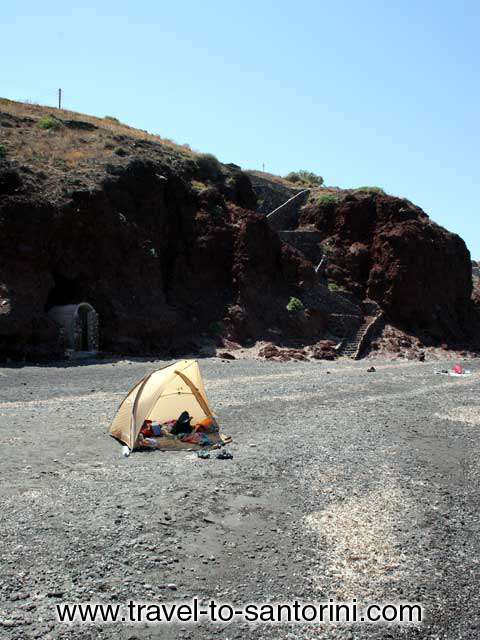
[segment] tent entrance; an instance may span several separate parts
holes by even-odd
[[[132,449],[137,448],[142,441],[141,437],[146,433],[144,424],[155,421],[166,441],[169,440],[168,424],[176,421],[183,412],[187,412],[191,418],[191,425],[196,427],[195,432],[201,427],[208,428],[201,424],[205,421],[216,424],[215,439],[211,444],[223,443],[207,399],[203,381],[197,360],[184,360],[149,374],[137,383],[122,402],[110,428],[110,434]],[[165,443],[167,449],[178,448],[199,448],[206,443],[199,438],[198,447],[193,446],[195,442],[184,439],[177,438]]]

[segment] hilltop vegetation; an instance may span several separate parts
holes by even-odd
[[[196,172],[206,174],[208,179],[219,180],[222,175],[221,165],[213,155],[194,152],[188,145],[180,145],[168,139],[129,126],[110,116],[99,118],[73,112],[0,99],[0,125],[2,150],[0,156],[52,179],[45,183],[50,199],[60,196],[64,185],[68,194],[73,182],[78,186],[84,185],[88,187],[97,184],[101,171],[114,172],[127,164],[132,158],[147,157],[155,161],[167,161],[181,169],[189,170],[192,175]],[[205,170],[208,163],[211,170]],[[41,189],[41,183],[35,185]]]
[[[285,180],[292,183],[296,185],[300,185],[306,188],[318,187],[323,185],[324,181],[323,177],[316,174],[310,171],[304,170],[300,170],[298,171],[293,171],[285,176]]]

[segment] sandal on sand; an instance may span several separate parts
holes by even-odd
[[[233,455],[229,452],[225,450],[223,450],[217,454],[216,458],[222,460],[233,459]]]

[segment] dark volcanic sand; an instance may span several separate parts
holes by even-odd
[[[365,372],[372,362],[283,363],[206,359],[201,361],[209,398],[217,412],[225,433],[233,436],[233,461],[199,460],[193,452],[133,454],[128,460],[121,457],[119,444],[105,434],[118,402],[134,381],[161,364],[149,362],[118,362],[65,367],[4,368],[0,370],[1,511],[0,637],[8,640],[34,638],[111,639],[182,638],[409,638],[474,639],[480,637],[479,560],[480,556],[479,491],[480,365],[473,360],[473,376],[463,379],[433,375],[434,369],[454,363],[376,363],[377,373]],[[321,601],[356,597],[360,602],[409,600],[423,603],[428,619],[421,627],[341,626],[319,628],[285,625],[256,627],[238,623],[222,626],[64,626],[55,622],[55,603],[66,601],[124,602],[187,599],[196,595],[244,605],[249,601]],[[175,583],[176,591],[161,587]]]

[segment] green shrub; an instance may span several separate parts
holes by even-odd
[[[347,290],[334,282],[330,282],[332,281],[328,282],[328,287],[329,291],[334,292],[344,292]]]
[[[322,251],[323,254],[327,256],[331,255],[334,253],[335,249],[333,246],[327,243],[321,245]]]
[[[104,120],[107,120],[114,123],[120,124],[120,122],[118,118],[111,116],[106,115],[105,117],[104,115]]]
[[[292,312],[298,312],[304,310],[304,305],[301,301],[301,300],[297,298],[292,296],[286,306],[287,311]]]
[[[0,144],[0,159],[2,159],[6,157],[6,147],[2,144]]]
[[[221,164],[217,158],[212,154],[207,153],[203,153],[198,155],[196,159],[196,163],[200,171],[207,176],[212,179],[217,179],[222,175],[222,171]]]
[[[358,192],[363,192],[375,194],[380,194],[385,195],[385,191],[381,188],[377,186],[361,186],[363,187],[356,188],[355,191]]]
[[[314,198],[315,204],[319,206],[332,206],[337,204],[339,199],[337,196],[330,194],[323,194]]]
[[[298,170],[300,171],[291,172],[285,176],[285,179],[292,183],[299,184],[306,186],[321,186],[324,182],[324,178],[312,172],[305,170]]]
[[[59,120],[53,116],[48,115],[42,117],[38,122],[38,127],[45,130],[55,130],[59,128],[61,124]]]
[[[208,188],[208,185],[201,181],[195,180],[191,180],[191,185],[194,190],[199,192],[203,191]]]

